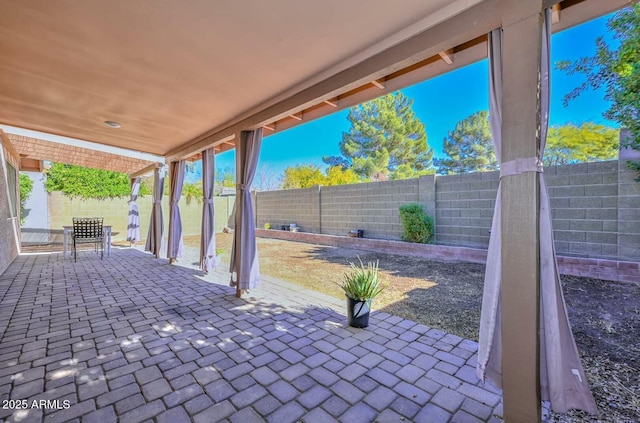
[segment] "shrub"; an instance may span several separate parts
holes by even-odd
[[[400,217],[404,230],[402,237],[403,241],[418,243],[430,243],[433,235],[433,221],[431,217],[426,214],[422,205],[415,203],[410,203],[400,207]]]

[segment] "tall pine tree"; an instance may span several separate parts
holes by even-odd
[[[351,124],[350,132],[344,132],[340,144],[341,156],[323,157],[324,162],[332,166],[340,165],[345,169],[351,169],[362,178],[374,180],[398,179],[418,176],[422,174],[433,173],[432,164],[433,150],[428,147],[424,124],[416,116],[412,109],[413,101],[399,91],[351,108],[347,117]]]
[[[449,132],[443,143],[443,149],[448,157],[443,159],[436,159],[435,164],[438,168],[438,174],[454,174],[496,170],[498,166],[493,145],[488,115],[488,111],[479,111],[458,122],[454,130]]]

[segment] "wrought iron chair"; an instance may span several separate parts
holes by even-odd
[[[95,252],[97,253],[99,247],[101,254],[101,259],[103,258],[104,252],[104,241],[103,218],[81,218],[73,217],[73,235],[72,233],[73,243],[74,259],[77,263],[77,244],[88,243],[94,243]]]

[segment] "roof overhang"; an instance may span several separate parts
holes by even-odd
[[[529,3],[513,0],[406,0],[401,8],[387,0],[307,2],[288,0],[261,2],[246,0],[230,3],[208,2],[155,2],[150,0],[76,3],[40,1],[26,3],[0,0],[4,10],[0,17],[0,69],[0,123],[105,145],[153,153],[170,161],[197,156],[202,149],[214,147],[218,153],[234,147],[237,132],[264,126],[266,136],[486,58],[486,33],[524,16]],[[554,7],[554,31],[562,30],[630,4],[630,0],[546,0],[545,6]],[[124,124],[118,130],[104,126],[104,120],[114,120]]]

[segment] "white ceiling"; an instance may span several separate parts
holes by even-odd
[[[39,0],[26,1],[0,0],[0,123],[125,148],[163,155],[213,128],[308,86],[389,47],[468,8],[481,0],[404,0],[400,2],[385,0],[327,0],[317,1],[283,0],[243,0],[225,1],[203,0],[111,0],[107,1]],[[102,124],[106,120],[119,121],[123,128],[111,129]]]

